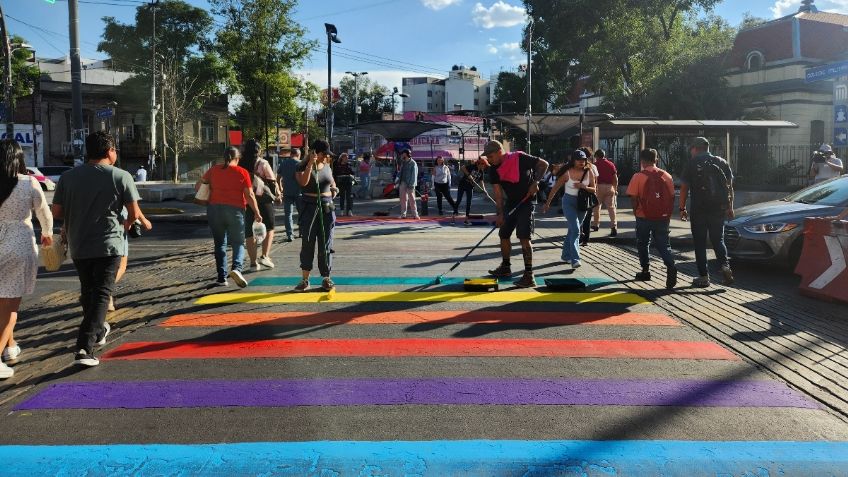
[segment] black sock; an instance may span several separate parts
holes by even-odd
[[[532,273],[533,267],[533,252],[532,245],[528,247],[522,247],[522,252],[524,261],[525,273]]]

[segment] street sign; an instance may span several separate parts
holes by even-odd
[[[805,82],[810,83],[825,80],[838,78],[839,77],[848,75],[848,61],[841,62],[807,69],[805,75]]]
[[[114,115],[114,111],[110,108],[109,109],[105,109],[97,110],[96,112],[96,116],[101,119],[105,119],[113,116]]]
[[[834,144],[841,147],[848,146],[848,128],[834,128]]]
[[[277,139],[276,143],[277,147],[290,147],[290,143],[291,131],[290,129],[279,129],[277,132]]]
[[[834,121],[837,123],[844,123],[848,122],[848,106],[844,105],[835,106]]]

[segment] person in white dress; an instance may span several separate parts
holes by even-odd
[[[41,245],[48,246],[52,244],[53,219],[39,183],[33,178],[20,171],[25,171],[24,155],[20,146],[15,140],[0,140],[0,278],[0,347],[3,351],[0,366],[0,380],[13,376],[14,370],[7,365],[17,363],[21,351],[12,336],[18,310],[22,297],[34,292],[38,263],[38,248],[35,240],[32,217],[34,211],[42,230]]]

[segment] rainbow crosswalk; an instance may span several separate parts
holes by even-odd
[[[698,368],[746,366],[736,355],[714,342],[698,339],[678,321],[657,311],[639,294],[616,291],[561,293],[530,291],[468,292],[450,291],[346,290],[335,293],[275,293],[251,289],[247,292],[212,294],[198,298],[195,304],[218,309],[171,315],[146,335],[171,339],[134,338],[104,353],[100,370],[112,378],[49,382],[16,404],[12,413],[55,418],[63,413],[122,413],[123,417],[147,413],[200,413],[205,417],[187,425],[198,430],[216,425],[218,409],[266,415],[271,425],[285,425],[287,413],[302,409],[341,413],[328,421],[348,428],[351,435],[369,436],[359,423],[365,413],[378,420],[382,413],[395,413],[395,421],[423,409],[449,409],[454,417],[470,409],[491,415],[507,415],[519,408],[545,414],[546,410],[589,409],[598,411],[644,408],[673,414],[712,410],[731,422],[736,411],[821,413],[819,405],[781,382],[760,378],[699,376]],[[508,475],[802,475],[814,468],[817,475],[845,475],[848,442],[769,440],[730,441],[682,439],[522,440],[481,435],[468,439],[411,439],[414,429],[396,429],[396,434],[407,438],[223,443],[213,440],[187,444],[147,443],[41,446],[0,446],[0,458],[11,475],[37,474],[190,475]],[[209,369],[232,366],[254,366],[261,361],[269,364],[275,375],[218,378]],[[121,367],[175,368],[179,378],[132,380],[121,377]],[[553,363],[593,360],[609,373],[586,376],[551,368]],[[683,376],[623,376],[616,368],[659,369],[669,362],[688,370]],[[464,326],[487,327],[502,334],[445,337],[439,330]],[[539,375],[525,376],[496,371],[515,358],[526,366],[545,369]],[[323,361],[333,364],[308,376],[286,376],[301,359],[307,367]],[[365,287],[381,286],[371,278],[351,277],[337,281]],[[278,286],[288,277],[254,279],[251,287]],[[394,277],[391,285],[419,286],[421,279]],[[403,372],[384,372],[405,366],[409,359],[429,363]],[[567,423],[550,422],[551,427],[564,424],[561,435],[570,438]],[[446,419],[439,428],[468,425]],[[451,369],[456,360],[470,360],[463,368]],[[485,368],[488,376],[460,371]],[[364,366],[341,374],[341,367]],[[601,277],[594,279],[599,286],[610,281]],[[500,429],[499,436],[510,436],[510,429]],[[657,339],[666,332],[674,339]]]

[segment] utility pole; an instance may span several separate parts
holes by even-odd
[[[331,75],[332,69],[332,43],[341,43],[341,41],[338,37],[338,32],[336,26],[332,24],[325,23],[325,28],[327,35],[327,51],[328,57],[327,80],[327,102],[326,127],[327,141],[332,146],[333,118],[332,98],[333,96]]]
[[[360,106],[358,100],[358,78],[368,74],[368,72],[352,72],[348,71],[345,73],[354,77],[354,124],[358,126],[358,120],[360,112]],[[353,136],[353,146],[354,154],[356,154],[357,148],[357,133],[358,132],[354,131]]]
[[[526,83],[527,95],[526,124],[527,130],[527,153],[532,154],[531,149],[531,129],[532,107],[531,101],[532,97],[531,89],[532,87],[532,45],[533,27],[534,25],[532,17],[529,21],[527,40],[527,68],[526,75],[527,85]]]
[[[68,0],[69,14],[70,54],[71,65],[72,99],[72,132],[71,137],[75,160],[84,161],[84,139],[82,101],[81,80],[81,68],[79,40],[79,27],[78,0]]]
[[[38,143],[36,121],[36,99],[39,98],[39,106],[38,110],[40,114],[40,63],[36,60],[36,64],[39,71],[39,76],[33,86],[33,90],[31,99],[32,107],[32,123],[33,145],[33,163],[35,167],[39,167],[38,160]],[[33,53],[33,57],[35,57],[35,53]]]
[[[152,14],[152,57],[151,80],[150,121],[151,121],[150,134],[150,159],[155,163],[156,150],[157,144],[156,129],[157,115],[156,92],[156,74],[157,70],[156,65],[156,11],[159,4],[159,0],[151,0]],[[162,165],[162,178],[165,178],[164,162]]]

